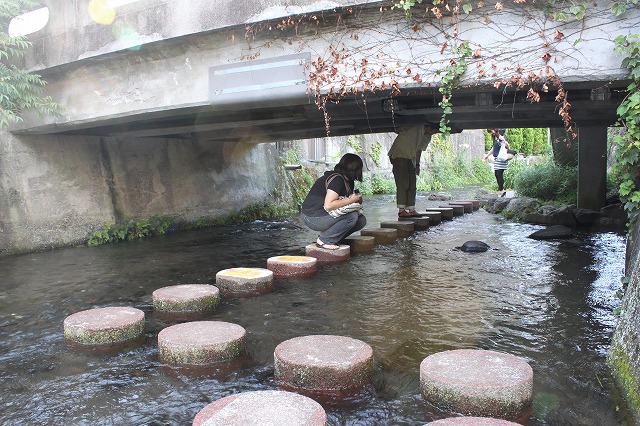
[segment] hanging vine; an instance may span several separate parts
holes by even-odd
[[[617,148],[614,169],[620,179],[619,194],[629,217],[631,223],[636,222],[640,214],[640,36],[636,34],[628,36],[620,36],[615,39],[617,53],[625,55],[622,65],[629,70],[632,81],[627,88],[628,92],[627,96],[617,109],[619,117],[618,125],[624,127],[626,133],[613,137]]]

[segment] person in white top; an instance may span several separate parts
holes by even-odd
[[[493,155],[494,157],[493,166],[494,172],[498,186],[498,191],[500,192],[500,196],[503,197],[507,194],[504,188],[504,174],[508,167],[508,160],[513,157],[512,151],[509,150],[509,145],[506,136],[498,129],[486,129],[491,134],[493,143],[492,149],[483,157],[483,161],[486,161],[489,156]],[[499,153],[502,148],[508,150],[507,156],[503,157],[499,157]]]

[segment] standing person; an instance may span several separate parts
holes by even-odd
[[[505,135],[498,129],[487,129],[492,138],[493,144],[492,149],[482,157],[485,162],[490,155],[494,156],[493,168],[501,198],[506,196],[506,192],[504,189],[504,173],[508,166],[508,156],[500,157],[499,156],[500,151],[504,146],[505,150],[509,148],[509,145]]]
[[[325,172],[312,186],[301,207],[304,222],[310,229],[321,232],[316,242],[318,247],[330,250],[340,249],[339,242],[351,234],[364,228],[366,224],[366,217],[358,211],[353,211],[334,217],[329,212],[336,210],[354,203],[362,204],[362,195],[356,190],[354,191],[355,180],[362,181],[363,162],[359,156],[348,152],[340,160],[333,170]]]
[[[421,217],[422,215],[417,212],[415,208],[417,177],[420,173],[420,165],[421,153],[426,150],[433,134],[437,133],[437,126],[430,124],[413,126],[402,130],[395,139],[388,153],[392,166],[392,170],[396,186],[396,193],[398,213],[398,217]]]

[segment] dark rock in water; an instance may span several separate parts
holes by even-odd
[[[565,226],[561,225],[554,225],[541,230],[539,230],[529,235],[529,238],[540,240],[567,239],[573,237],[573,232]]]
[[[490,246],[485,243],[481,241],[479,241],[471,240],[466,242],[461,246],[456,248],[462,251],[467,252],[485,252],[490,249]]]
[[[588,246],[589,244],[584,241],[576,239],[567,239],[560,243],[559,247],[569,248],[582,247]]]

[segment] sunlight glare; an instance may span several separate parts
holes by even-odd
[[[10,22],[8,28],[8,33],[10,37],[24,36],[40,30],[45,27],[49,20],[49,11],[48,7],[43,7],[15,17]]]

